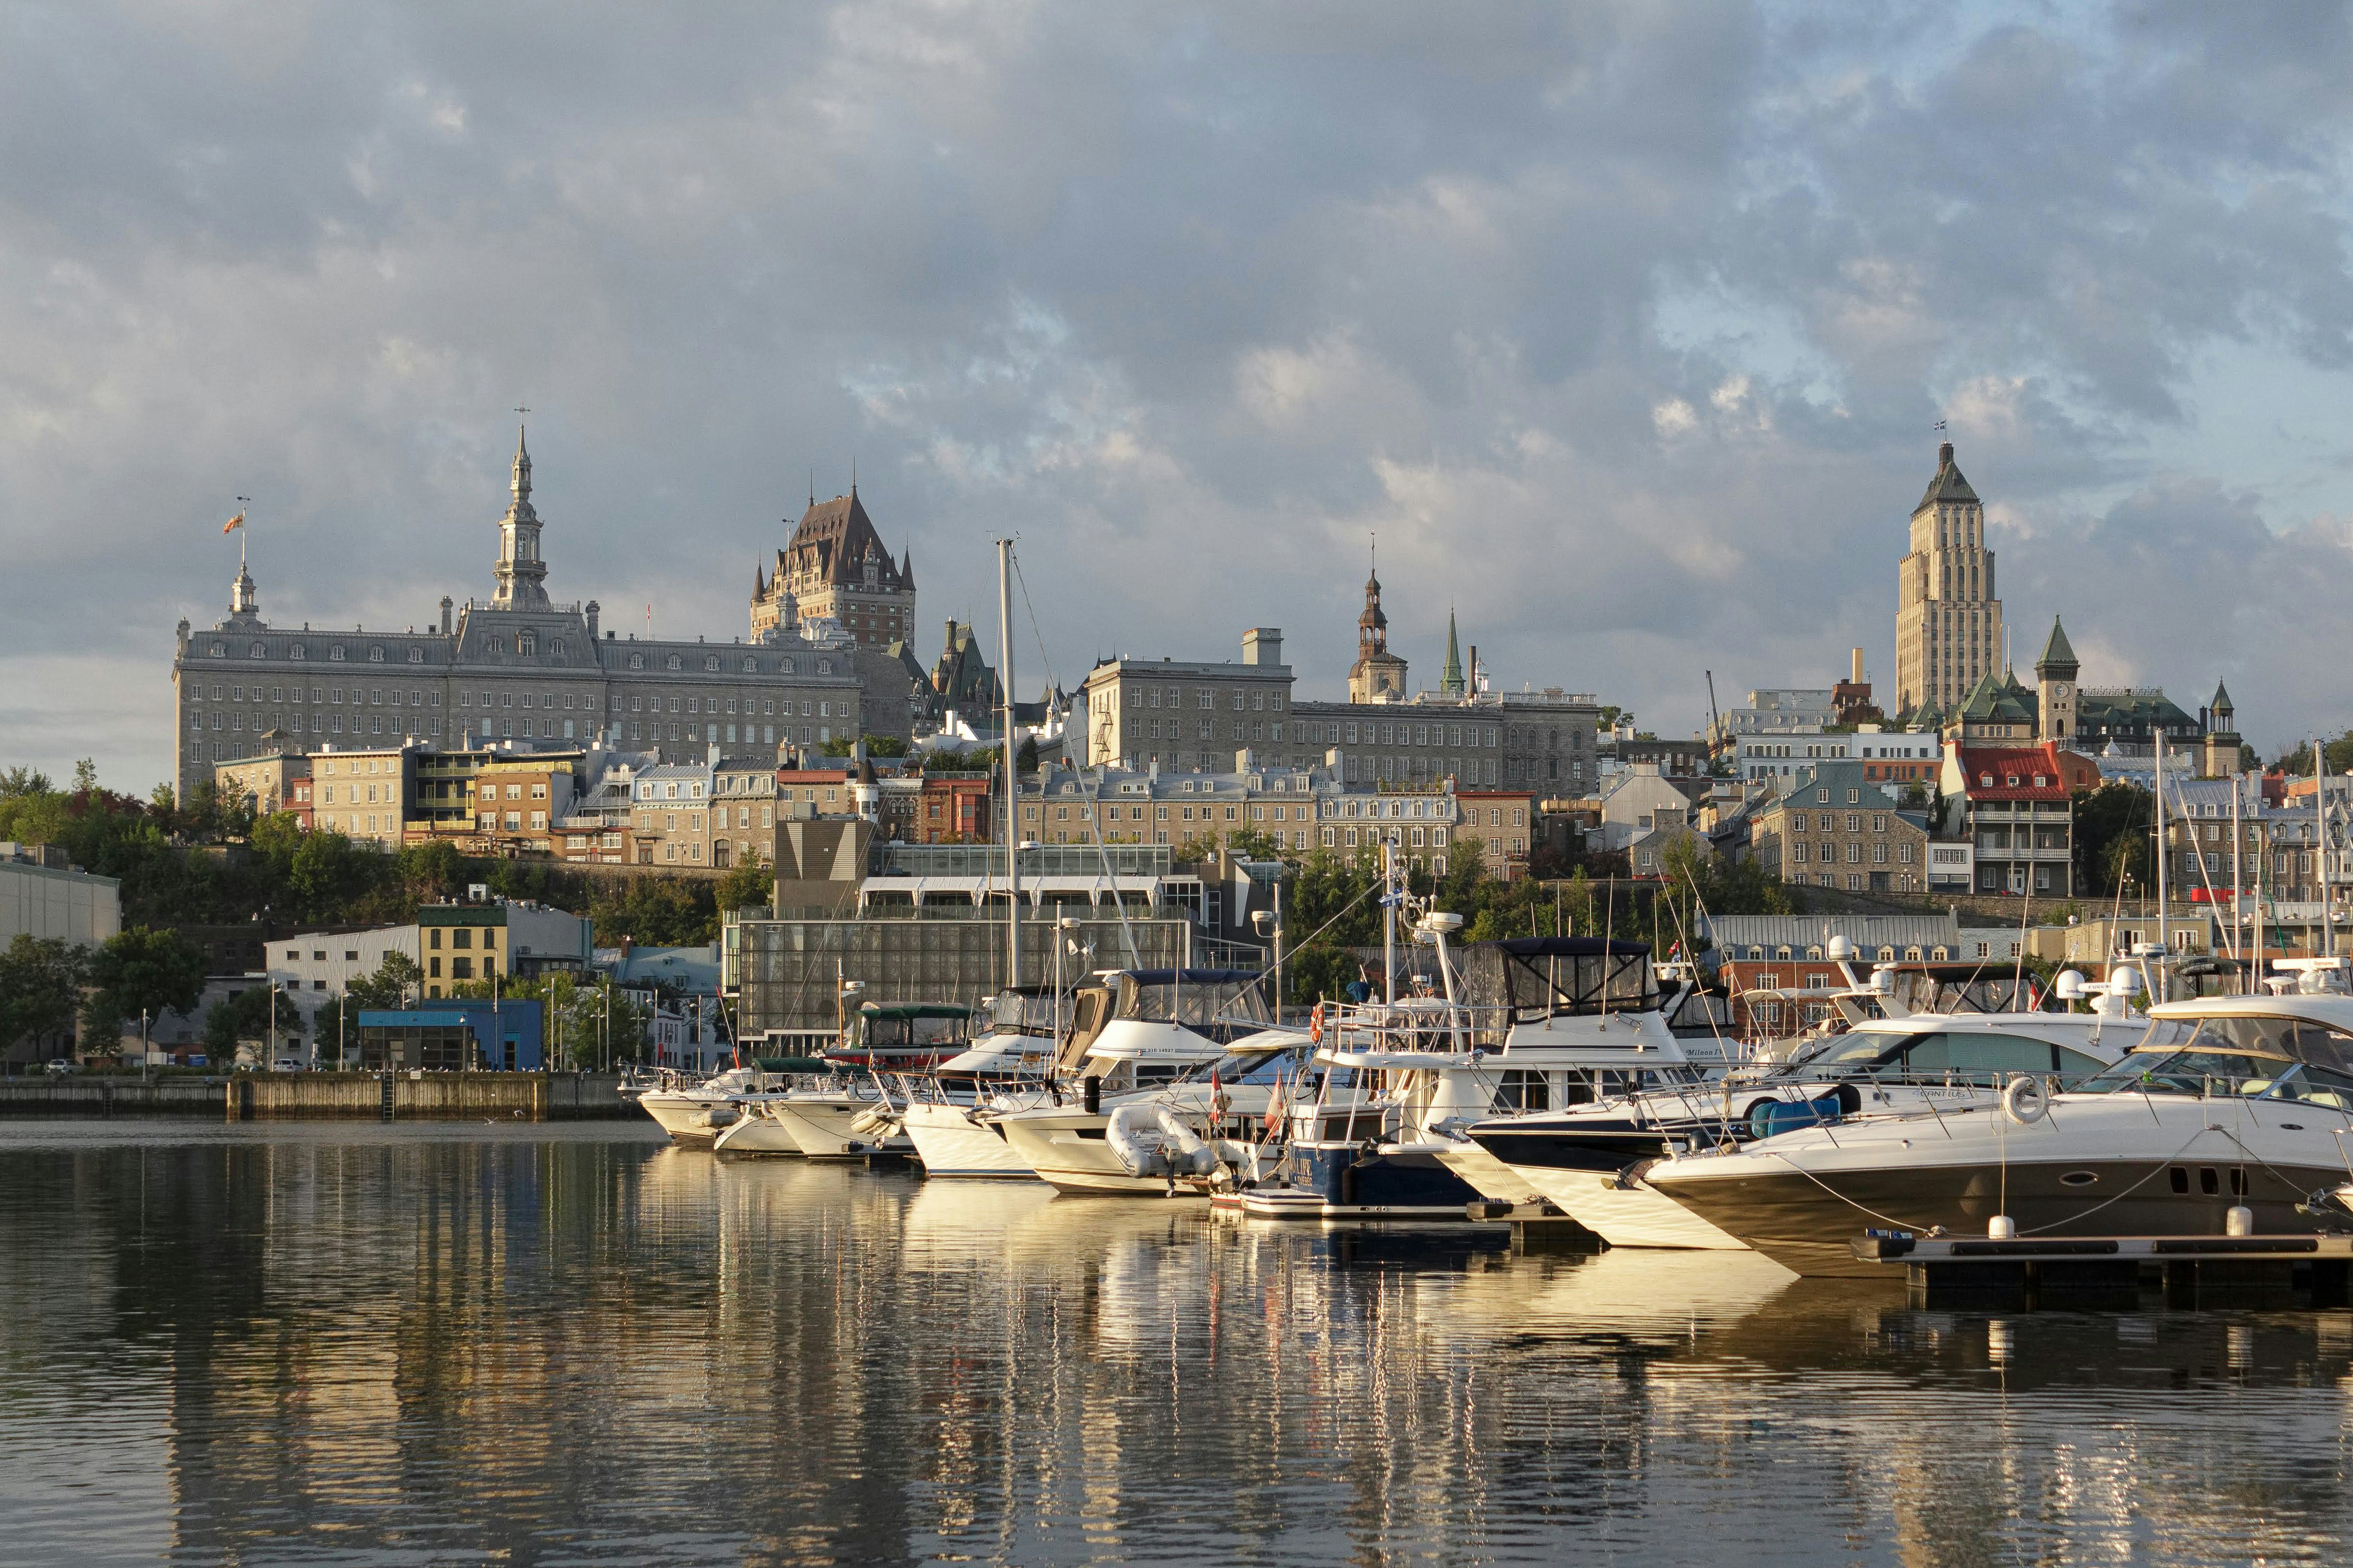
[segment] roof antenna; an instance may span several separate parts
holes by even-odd
[[[857,463],[853,456],[852,464],[852,483],[850,489],[850,493],[853,499],[857,493]]]
[[[814,505],[814,470],[813,466],[809,468],[808,493],[808,506],[813,509]]]

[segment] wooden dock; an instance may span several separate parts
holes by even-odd
[[[237,1073],[211,1075],[171,1074],[144,1079],[131,1074],[80,1074],[55,1079],[28,1077],[0,1080],[0,1116],[93,1118],[174,1116],[224,1120],[540,1121],[630,1118],[639,1114],[633,1101],[621,1099],[617,1076],[513,1073]]]
[[[2166,1308],[2278,1307],[2339,1308],[2353,1304],[2353,1235],[2228,1236],[1990,1238],[1876,1233],[1852,1238],[1850,1248],[1859,1260],[1904,1268],[1913,1304],[1926,1307],[2105,1310],[2133,1310],[2147,1304],[2143,1294],[2153,1291]]]

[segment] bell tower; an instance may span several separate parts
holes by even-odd
[[[1381,602],[1382,587],[1376,572],[1369,575],[1365,590],[1366,603],[1358,623],[1359,657],[1349,674],[1349,701],[1356,703],[1403,700],[1407,693],[1408,661],[1388,651],[1387,619]]]
[[[541,552],[541,523],[531,502],[531,465],[522,428],[519,426],[518,446],[512,470],[512,503],[501,522],[501,554],[496,568],[496,586],[492,605],[501,609],[544,610],[552,607],[543,585],[547,569]]]
[[[2053,627],[2035,665],[2039,707],[2037,739],[2067,745],[2077,736],[2079,691],[2077,681],[2080,667],[2058,617],[2054,616]]]

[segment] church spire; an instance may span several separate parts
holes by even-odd
[[[1445,659],[1441,674],[1440,689],[1443,694],[1459,697],[1465,694],[1467,685],[1461,660],[1454,611],[1451,606]]]
[[[523,427],[519,425],[517,447],[512,468],[511,489],[513,500],[501,522],[501,554],[495,569],[496,587],[491,604],[497,608],[545,610],[551,607],[544,587],[546,570],[541,549],[541,522],[531,501],[531,464]]]

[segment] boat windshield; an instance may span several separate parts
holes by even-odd
[[[1261,1073],[1273,1064],[1291,1054],[1287,1048],[1279,1047],[1261,1051],[1233,1052],[1189,1069],[1185,1075],[1186,1080],[1206,1082],[1214,1071],[1219,1082],[1229,1085],[1252,1080],[1252,1075]]]
[[[2353,1110],[2353,1034],[2308,1019],[2276,1016],[2237,1016],[2201,1020],[2190,1040],[2179,1046],[2138,1048],[2080,1086],[2087,1092],[2133,1092],[2258,1097],[2304,1101],[2333,1109]]]

